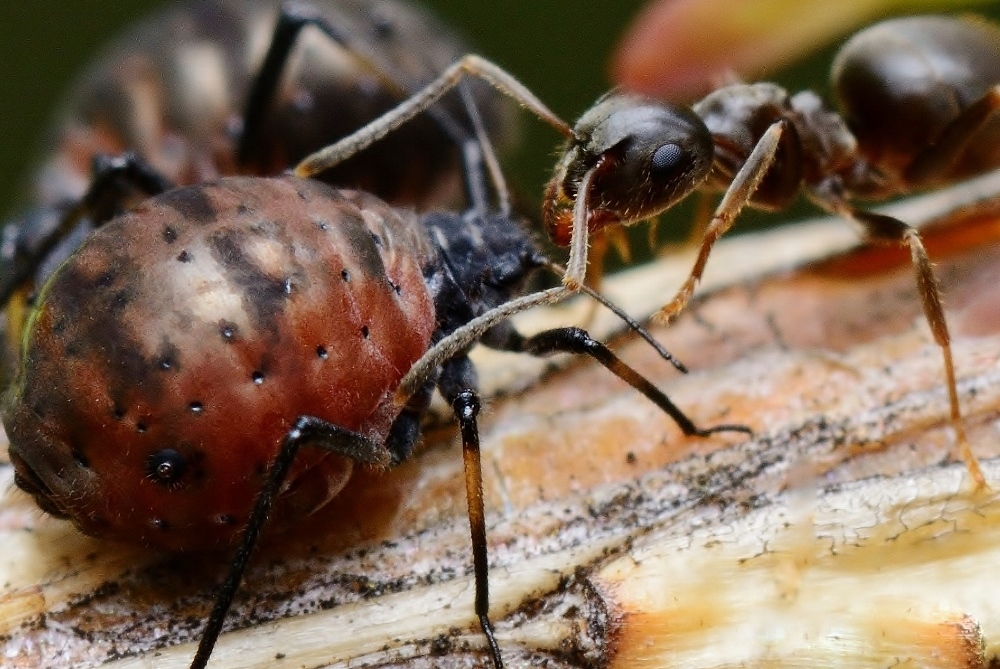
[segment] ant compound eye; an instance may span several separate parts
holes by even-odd
[[[653,153],[650,162],[650,167],[653,172],[657,174],[663,174],[671,171],[681,163],[684,157],[684,151],[679,145],[672,143],[659,146]]]
[[[187,461],[181,453],[173,449],[163,449],[152,454],[147,461],[147,476],[155,482],[169,488],[177,487],[187,468]]]

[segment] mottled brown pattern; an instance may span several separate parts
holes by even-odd
[[[320,184],[293,179],[257,180],[235,178],[173,192],[102,228],[45,287],[26,342],[24,366],[5,405],[4,419],[21,476],[45,487],[52,503],[88,532],[181,549],[227,544],[240,527],[270,462],[290,424],[300,415],[314,415],[382,441],[397,412],[389,399],[400,378],[426,349],[436,321],[422,273],[430,248],[415,215],[402,216],[370,195],[338,193]],[[352,467],[341,459],[303,451],[275,514],[279,524],[318,508],[339,491]],[[150,456],[166,448],[178,451],[187,463],[180,481],[167,487],[148,474]],[[193,222],[182,215],[185,200],[215,212],[214,220]]]

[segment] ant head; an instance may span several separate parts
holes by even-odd
[[[548,186],[543,214],[548,231],[556,244],[569,244],[574,204],[584,175],[593,171],[588,199],[588,228],[593,231],[612,223],[630,224],[655,216],[685,197],[703,182],[712,166],[714,149],[711,135],[703,122],[688,108],[630,95],[611,93],[602,98],[578,120],[574,130],[576,138],[570,142]]]

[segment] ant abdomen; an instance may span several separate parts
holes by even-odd
[[[996,101],[981,111],[989,120],[974,118],[959,122],[976,103],[981,101],[1000,82],[1000,29],[995,24],[969,17],[937,16],[915,16],[882,22],[856,34],[843,46],[833,64],[831,81],[843,108],[845,119],[857,138],[862,154],[892,182],[903,185],[899,190],[943,184],[1000,166],[1000,143],[990,139],[1000,136],[1000,114],[995,113]],[[964,146],[945,163],[931,160],[934,169],[918,169],[924,164],[916,159],[932,146],[953,141],[951,133],[957,133]],[[980,121],[985,124],[976,131],[963,133],[963,129]]]

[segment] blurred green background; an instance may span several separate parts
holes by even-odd
[[[607,59],[625,27],[645,2],[641,0],[508,0],[504,2],[483,2],[476,0],[426,0],[444,19],[465,35],[477,51],[509,69],[558,113],[572,120],[608,87]],[[121,0],[112,3],[95,0],[60,0],[54,3],[7,1],[0,9],[0,113],[4,123],[0,138],[0,212],[9,212],[40,143],[40,138],[66,86],[107,38],[127,23],[166,3],[161,0]],[[525,117],[524,143],[511,168],[512,178],[529,197],[537,197],[553,163],[553,155],[559,139],[552,130]],[[793,89],[805,86],[825,87],[829,60],[835,47],[829,47],[810,60],[778,75],[777,80]],[[994,2],[982,10],[1000,19],[1000,3]],[[680,212],[681,221],[691,213]]]

